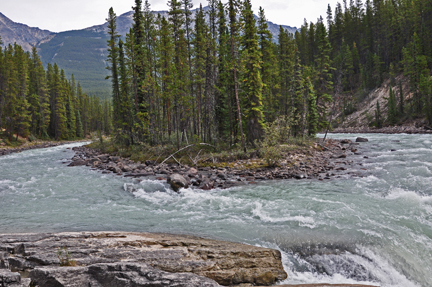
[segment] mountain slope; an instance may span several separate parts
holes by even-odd
[[[47,30],[43,30],[36,28],[30,27],[24,24],[16,23],[9,19],[4,14],[0,13],[0,34],[4,45],[16,43],[23,47],[26,51],[30,51],[32,47],[36,45],[39,41],[47,37],[53,33]]]

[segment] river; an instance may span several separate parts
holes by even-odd
[[[363,283],[386,287],[432,286],[432,135],[385,135],[381,134],[353,135],[331,134],[332,138],[348,138],[353,140],[358,136],[368,137],[370,142],[361,144],[359,151],[363,154],[351,157],[366,169],[361,177],[352,178],[348,176],[325,181],[311,180],[276,181],[224,190],[204,191],[184,188],[179,194],[170,191],[165,183],[146,180],[140,183],[134,180],[92,170],[88,167],[68,167],[65,163],[75,154],[69,149],[79,143],[44,149],[32,150],[0,157],[0,233],[83,231],[126,231],[179,233],[239,242],[280,249],[288,279],[282,283]],[[129,184],[139,189],[134,195],[126,191]]]

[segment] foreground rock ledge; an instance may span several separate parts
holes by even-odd
[[[193,236],[160,234],[120,232],[79,232],[81,233],[35,234],[8,234],[0,235],[0,269],[0,280],[1,286],[28,286],[28,279],[21,279],[18,273],[9,272],[7,269],[27,274],[32,281],[32,286],[174,286],[209,286],[249,284],[261,286],[268,286],[287,278],[281,262],[281,255],[279,251],[236,243],[205,239]],[[67,248],[72,260],[76,261],[76,267],[61,267],[57,253],[62,248]]]

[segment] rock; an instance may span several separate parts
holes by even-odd
[[[300,174],[296,174],[295,177],[297,179],[302,179],[308,177],[306,175],[302,174],[298,173]]]
[[[175,173],[177,174],[173,174],[168,177],[167,182],[170,184],[174,191],[178,192],[180,188],[188,188],[189,186],[188,182],[182,175]]]
[[[85,267],[59,267],[37,268],[30,272],[29,276],[31,279],[32,286],[48,287],[87,286],[113,287],[122,286],[134,286],[138,287],[143,286],[164,287],[164,286],[193,287],[215,287],[220,285],[208,278],[189,273],[171,273],[159,270],[142,263],[114,263],[109,264],[96,264]]]
[[[341,144],[350,144],[353,142],[351,140],[347,139],[343,139],[342,141],[341,139]]]
[[[367,138],[357,137],[356,141],[357,143],[362,142],[368,142],[369,140]]]
[[[78,160],[71,162],[68,166],[72,167],[77,166],[83,166],[87,164],[87,162],[81,159],[79,160]]]
[[[7,254],[9,259],[22,260],[21,264],[16,264],[17,270],[32,269],[30,276],[35,284],[42,286],[175,286],[219,286],[212,281],[198,276],[207,277],[223,285],[233,285],[245,283],[267,285],[273,284],[277,281],[286,279],[287,275],[283,269],[280,251],[236,243],[205,239],[193,236],[141,233],[113,232],[80,232],[78,233],[39,234],[14,234],[0,235],[0,250],[10,250],[23,243],[25,247],[25,254]],[[60,246],[66,246],[79,267],[59,267],[59,261],[54,259]],[[169,282],[174,285],[150,285],[158,282]],[[148,285],[133,285],[140,282],[149,282]],[[115,281],[121,277],[127,281]],[[40,258],[36,262],[33,258]]]
[[[194,168],[190,168],[187,172],[187,174],[192,175],[197,175],[198,174],[198,170]]]
[[[23,286],[21,285],[17,285],[21,283],[21,277],[19,273],[15,272],[11,272],[10,270],[4,269],[0,269],[0,286]]]
[[[213,188],[214,184],[210,179],[206,177],[206,178],[203,179],[199,185],[199,189],[206,190],[211,190]]]
[[[146,166],[153,166],[157,164],[157,162],[153,160],[146,160],[145,163]]]

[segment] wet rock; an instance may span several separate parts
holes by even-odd
[[[356,141],[357,143],[364,142],[368,142],[369,140],[367,138],[357,137]]]
[[[168,177],[167,181],[173,189],[174,191],[178,192],[180,188],[188,188],[189,184],[187,180],[181,175],[176,173],[177,174],[173,174]]]
[[[299,174],[301,173],[295,175],[296,180],[297,179],[303,179],[307,177],[305,174]]]
[[[203,178],[200,184],[199,185],[199,189],[205,190],[209,190],[213,189],[214,183],[208,178]]]
[[[280,251],[230,242],[218,241],[191,236],[160,234],[116,232],[80,232],[78,233],[41,234],[16,234],[0,235],[0,250],[10,249],[20,244],[25,244],[26,253],[33,255],[7,255],[11,258],[27,261],[31,258],[46,258],[38,262],[31,261],[31,264],[21,264],[20,270],[33,269],[30,273],[34,286],[143,286],[218,286],[214,281],[227,286],[245,283],[253,284],[270,285],[287,277],[282,265]],[[54,262],[50,259],[55,255],[60,246],[65,246],[71,254],[73,260],[77,261],[78,267],[58,267],[59,262]],[[149,282],[148,285],[134,285],[141,282]],[[202,276],[212,279],[213,281],[197,276]],[[42,263],[51,263],[43,267]],[[127,281],[115,281],[121,278]]]
[[[81,159],[74,161],[69,164],[68,166],[72,167],[77,166],[83,166],[87,164],[87,162]]]

